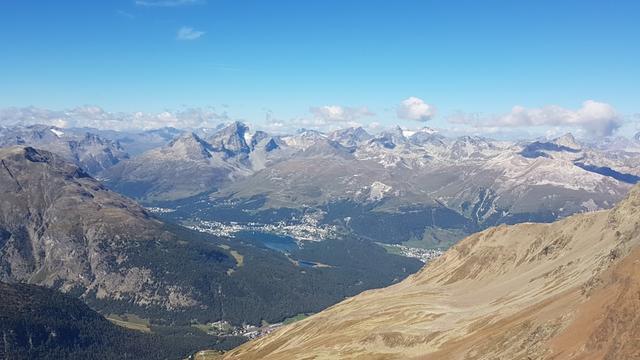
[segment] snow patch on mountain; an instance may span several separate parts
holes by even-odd
[[[368,199],[371,201],[378,201],[385,197],[385,195],[391,191],[392,187],[383,183],[378,181],[374,181],[371,185],[369,189],[369,195]]]

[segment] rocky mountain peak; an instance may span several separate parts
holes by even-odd
[[[260,148],[264,149],[265,152],[270,152],[276,149],[280,148],[278,141],[267,133],[263,131],[256,131],[251,137],[250,142],[251,150],[253,151]]]
[[[298,136],[307,139],[318,139],[318,140],[326,138],[326,136],[321,132],[316,130],[303,128],[298,130],[296,136]]]
[[[581,148],[581,147],[576,140],[574,136],[570,133],[567,133],[562,136],[555,139],[552,142],[557,145],[571,149],[576,150],[582,149]]]
[[[173,140],[168,144],[167,148],[174,152],[177,158],[188,158],[193,160],[212,157],[211,152],[213,149],[211,145],[192,132],[178,137]]]
[[[369,140],[374,137],[361,127],[351,127],[345,129],[337,130],[333,132],[329,135],[329,138],[345,146],[356,146],[360,143]]]
[[[231,156],[242,154],[248,154],[251,150],[248,140],[249,127],[243,123],[238,121],[236,121],[214,133],[208,140],[210,144],[217,150],[226,152]]]
[[[375,138],[371,140],[372,145],[374,143],[380,145],[385,148],[392,149],[399,145],[406,144],[407,140],[401,127],[397,126],[392,129],[385,131],[381,133]]]
[[[250,137],[251,139],[251,146],[253,146],[262,141],[265,139],[269,138],[269,134],[263,131],[257,131]]]
[[[438,132],[438,131],[428,127],[424,127],[411,133],[408,137],[413,144],[424,145],[429,143],[441,147],[445,145],[446,138]]]

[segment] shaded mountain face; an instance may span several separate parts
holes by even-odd
[[[60,155],[82,168],[90,174],[95,175],[125,159],[130,158],[119,142],[106,139],[94,133],[75,129],[70,130],[58,128],[53,126],[33,125],[34,126],[6,128],[0,131],[0,147],[4,147],[16,145],[24,145],[47,149]]]
[[[0,330],[2,345],[0,349],[0,359],[116,359],[130,358],[141,359],[171,359],[184,358],[192,352],[192,344],[176,342],[171,339],[124,329],[112,324],[79,300],[52,290],[33,285],[21,284],[9,284],[0,282]]]
[[[316,312],[344,298],[370,288],[384,286],[404,278],[419,268],[419,261],[388,254],[382,248],[348,240],[309,245],[303,251],[284,253],[271,250],[255,242],[241,238],[231,240],[194,232],[178,226],[162,223],[133,201],[109,190],[80,169],[52,153],[28,147],[0,148],[0,281],[25,282],[53,288],[79,297],[103,314],[134,314],[157,323],[183,324],[195,321],[202,323],[224,320],[236,325],[246,323],[259,324],[262,319],[274,323],[301,313]],[[179,150],[194,156],[207,156],[197,138],[179,146]],[[324,256],[329,258],[324,267],[302,268],[299,261]],[[326,255],[334,252],[346,254],[337,260]]]
[[[226,354],[224,359],[306,359],[311,358],[378,359],[629,359],[638,357],[640,326],[640,236],[640,185],[612,210],[575,215],[551,224],[525,224],[492,228],[468,237],[405,281],[385,289],[368,291],[313,316],[246,344]]]
[[[560,152],[566,152],[577,153],[581,150],[578,149],[558,144],[554,142],[533,142],[535,143],[528,144],[520,153],[522,156],[530,158],[541,157],[550,157],[545,151]]]

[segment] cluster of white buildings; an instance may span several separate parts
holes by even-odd
[[[416,258],[424,263],[426,263],[440,256],[444,253],[442,250],[437,249],[433,249],[415,248],[402,245],[398,244],[392,244],[387,246],[398,248],[403,256],[414,258]]]
[[[170,208],[154,207],[146,207],[145,209],[150,212],[152,213],[159,214],[170,213],[175,211],[175,210]]]
[[[260,327],[246,324],[238,327],[232,325],[226,321],[219,321],[207,324],[208,329],[207,332],[209,335],[224,336],[242,336],[250,339],[254,339],[268,334],[282,326],[282,323],[271,324]]]
[[[242,224],[235,222],[224,223],[215,221],[201,220],[195,224],[186,226],[193,230],[223,237],[235,237],[236,233],[243,231],[253,231],[288,236],[300,241],[320,241],[332,238],[337,236],[338,231],[336,226],[319,224],[319,220],[312,216],[305,215],[299,223],[287,223],[283,221],[273,224],[264,224],[249,222],[251,223]]]

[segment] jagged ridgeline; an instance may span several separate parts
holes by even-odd
[[[447,248],[465,236],[494,225],[527,222],[549,222],[579,212],[611,208],[639,178],[640,144],[631,139],[619,146],[580,143],[570,134],[551,140],[513,142],[499,141],[477,136],[447,137],[429,128],[412,131],[396,128],[373,135],[360,128],[349,128],[327,133],[309,130],[287,135],[272,135],[259,131],[252,131],[242,123],[235,122],[218,129],[181,134],[166,145],[122,161],[100,173],[106,185],[119,192],[145,202],[175,210],[169,217],[184,219],[198,218],[244,222],[264,221],[271,223],[298,218],[311,211],[322,215],[319,219],[320,225],[335,226],[353,235],[381,243],[409,243],[423,247]]]
[[[195,232],[157,220],[135,202],[106,188],[82,170],[56,154],[27,147],[17,146],[0,150],[0,281],[25,282],[50,287],[78,297],[103,314],[135,314],[156,324],[171,325],[185,325],[223,320],[236,324],[268,322],[274,323],[297,314],[315,312],[368,288],[385,286],[399,280],[416,271],[421,264],[416,260],[388,254],[381,247],[367,246],[357,240],[338,241],[315,245],[306,250],[309,256],[333,258],[332,254],[342,254],[324,268],[302,267],[285,254],[244,242],[220,238]]]
[[[524,224],[491,228],[468,237],[417,273],[400,283],[384,289],[368,291],[308,318],[226,353],[223,359],[445,359],[449,360],[496,359],[639,359],[640,352],[640,186],[635,186],[626,199],[610,210],[575,215],[551,224]]]
[[[129,154],[124,150],[119,141],[104,137],[85,129],[64,129],[53,126],[41,125],[33,125],[25,127],[20,126],[0,129],[0,147],[6,147],[18,145],[30,146],[51,151],[82,168],[91,175],[95,175],[121,161],[129,158]]]

